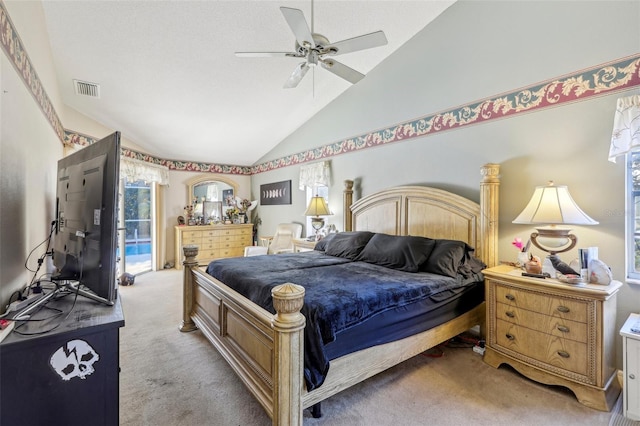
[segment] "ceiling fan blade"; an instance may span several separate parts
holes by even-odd
[[[302,10],[285,7],[279,7],[285,19],[290,27],[300,46],[315,48],[315,43],[308,25],[303,13]]]
[[[310,68],[306,62],[303,62],[298,65],[285,83],[283,88],[295,88],[303,78]]]
[[[340,41],[327,46],[330,50],[329,55],[338,55],[385,45],[387,44],[387,40],[383,31],[378,31],[376,32],[356,37]],[[333,54],[333,49],[338,50]]]
[[[235,57],[303,57],[294,52],[235,52]]]
[[[365,75],[343,64],[332,59],[327,59],[320,62],[321,66],[329,71],[342,78],[354,84],[360,81]]]

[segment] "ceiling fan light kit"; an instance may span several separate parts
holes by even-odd
[[[354,84],[364,78],[363,74],[333,59],[324,58],[327,56],[334,56],[386,45],[387,39],[383,32],[379,31],[332,43],[323,35],[312,32],[301,10],[285,7],[279,7],[296,40],[294,52],[236,52],[237,57],[287,57],[304,58],[305,62],[298,64],[283,86],[285,88],[296,88],[310,67],[315,67],[319,64],[324,69]],[[313,2],[312,4],[312,17],[313,15]]]

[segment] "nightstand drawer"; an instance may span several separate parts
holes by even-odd
[[[587,343],[587,324],[546,315],[511,306],[501,303],[496,303],[496,318],[517,325],[523,326],[533,330],[552,335],[557,337],[564,338],[583,343]]]
[[[563,319],[586,323],[588,316],[588,303],[557,296],[549,296],[538,293],[497,284],[495,290],[496,302],[523,309],[540,313],[546,315],[562,318]]]
[[[529,357],[541,362],[567,371],[566,375],[570,376],[570,373],[576,373],[584,376],[588,376],[587,344],[557,337],[523,327],[501,320],[496,321],[496,340],[497,346],[516,352],[516,357],[525,360]]]

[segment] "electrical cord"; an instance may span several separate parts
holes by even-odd
[[[79,257],[80,270],[79,272],[78,285],[74,288],[76,292],[70,291],[63,295],[61,298],[74,293],[74,299],[72,305],[65,316],[54,326],[48,329],[30,333],[28,332],[22,332],[18,329],[28,322],[35,321],[43,321],[52,319],[62,315],[63,311],[49,318],[33,320],[30,318],[26,320],[19,320],[22,322],[13,329],[17,334],[25,336],[41,335],[53,331],[62,325],[69,317],[75,308],[79,293],[79,288],[82,281],[83,273],[83,257],[82,255],[83,251],[81,251]],[[48,301],[44,304],[35,312],[38,312],[47,305]],[[57,287],[56,291],[61,291],[61,288],[55,283]],[[55,308],[46,307],[50,309],[58,310]]]
[[[56,221],[52,221],[51,226],[50,232],[47,238],[46,238],[40,243],[30,251],[25,261],[25,269],[31,272],[37,272],[41,265],[40,259],[43,259],[49,252],[50,245],[52,237],[55,227]],[[39,258],[38,267],[35,271],[28,267],[28,262],[31,256],[36,249],[45,243],[47,243],[45,254]]]

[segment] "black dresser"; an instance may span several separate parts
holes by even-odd
[[[30,319],[34,320],[16,326],[16,330],[24,335],[13,332],[0,344],[0,425],[48,425],[80,425],[84,426],[103,425],[119,425],[119,328],[124,326],[124,316],[119,297],[113,306],[108,306],[80,296],[69,294],[59,299],[51,300]]]

